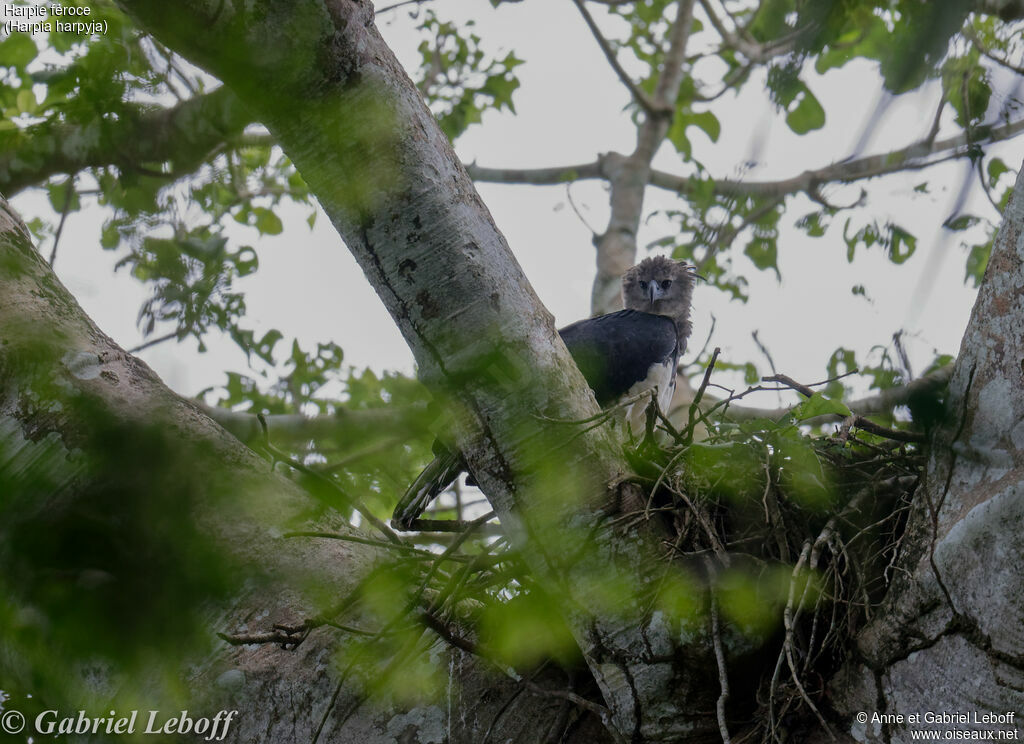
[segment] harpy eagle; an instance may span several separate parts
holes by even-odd
[[[666,415],[674,393],[676,367],[692,330],[690,315],[692,294],[696,276],[693,266],[660,256],[646,259],[626,272],[622,279],[623,310],[579,321],[560,330],[559,334],[593,392],[599,405],[605,408],[655,389],[658,408]],[[467,467],[460,453],[450,449],[438,440],[433,447],[435,458],[421,473],[405,493],[393,513],[392,522],[397,529],[409,529],[436,497],[445,490]],[[646,399],[628,407],[642,413],[646,408]],[[627,409],[626,421],[635,426],[635,414]]]

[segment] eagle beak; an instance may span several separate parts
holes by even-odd
[[[658,281],[651,281],[648,289],[650,301],[652,304],[664,296],[665,292]]]

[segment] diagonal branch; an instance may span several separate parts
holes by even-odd
[[[686,51],[693,21],[693,0],[679,0],[677,11],[677,16],[670,32],[670,42],[662,71],[658,79],[654,94],[654,98],[659,107],[673,112],[684,74],[684,65],[686,61]]]
[[[711,6],[710,0],[698,0],[709,20],[722,40],[723,47],[734,50],[747,58],[750,62],[760,64],[792,51],[802,31],[798,30],[791,33],[780,39],[774,40],[768,43],[759,43],[742,33],[737,33],[729,29]]]

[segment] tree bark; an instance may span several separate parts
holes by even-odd
[[[1024,520],[1024,173],[1022,169],[1005,213],[951,378],[946,420],[935,435],[924,482],[917,493],[887,599],[871,624],[858,636],[855,656],[833,682],[837,710],[851,718],[850,732],[861,742],[910,742],[910,730],[997,732],[1024,732],[1024,571],[1024,543],[1020,531]],[[926,720],[925,713],[966,714],[970,720]],[[973,715],[1016,713],[1010,720],[983,721]],[[875,714],[902,715],[902,721],[875,718]],[[867,713],[867,722],[855,720],[856,713]],[[917,722],[907,721],[909,715],[922,716]]]

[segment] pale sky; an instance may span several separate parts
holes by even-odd
[[[869,182],[869,206],[881,224],[891,219],[918,235],[918,252],[902,266],[893,266],[878,249],[859,251],[853,266],[847,264],[841,214],[826,237],[813,240],[789,226],[816,206],[804,197],[787,202],[779,251],[783,282],[752,268],[741,255],[737,265],[750,281],[748,305],[732,302],[708,287],[696,291],[693,350],[702,346],[713,316],[718,320],[712,344],[723,347],[723,357],[732,361],[753,360],[769,373],[750,336],[757,330],[780,371],[807,383],[825,378],[824,364],[837,345],[854,349],[863,361],[874,344],[890,345],[892,332],[905,327],[912,361],[918,373],[936,351],[956,354],[975,294],[964,282],[963,233],[948,233],[939,227],[952,211],[968,166],[955,164]],[[430,4],[444,18],[465,19],[471,11],[488,52],[513,51],[527,63],[517,68],[522,87],[515,94],[516,115],[489,113],[457,142],[457,151],[465,161],[493,167],[533,167],[592,161],[599,152],[630,152],[636,133],[623,109],[628,97],[570,2],[518,3],[494,8],[480,0],[437,0]],[[283,236],[259,238],[240,231],[239,240],[253,244],[260,254],[260,272],[238,283],[247,293],[250,326],[258,333],[274,327],[310,346],[330,339],[341,345],[351,366],[413,371],[412,357],[396,328],[328,221],[322,215],[312,233],[306,228],[304,211],[287,209]],[[761,180],[786,177],[839,160],[902,146],[926,134],[939,95],[933,87],[884,112],[859,150],[855,150],[876,114],[880,87],[872,64],[861,62],[808,81],[829,117],[823,130],[800,138],[788,131],[755,78],[739,97],[728,95],[713,105],[723,130],[716,145],[691,127],[695,150],[714,175]],[[567,204],[565,187],[479,185],[479,189],[531,283],[560,326],[586,316],[595,268],[591,233]],[[127,349],[142,340],[134,321],[146,291],[123,272],[111,276],[117,255],[99,250],[100,212],[88,209],[70,216],[56,271],[97,323]],[[208,354],[197,354],[195,342],[166,343],[140,353],[171,387],[187,396],[224,381],[224,369],[246,372],[244,357],[230,340],[213,335]],[[405,9],[377,17],[383,36],[411,72],[419,39]],[[603,231],[607,221],[607,193],[599,181],[572,185],[572,197],[590,226]],[[986,149],[1016,168],[1024,148],[1013,142]],[[654,163],[659,169],[686,174],[670,145],[664,146]],[[992,217],[995,213],[982,194],[973,192],[964,210]],[[655,219],[641,229],[640,246],[663,235],[665,224]],[[646,206],[668,208],[675,202],[669,194],[650,189]],[[860,185],[827,192],[836,203],[856,199]],[[46,199],[28,196],[14,202],[29,217]],[[911,198],[913,186],[927,179],[932,193]],[[865,285],[871,302],[850,293],[857,283]],[[955,133],[949,121],[939,137]],[[753,405],[775,405],[766,396]]]

